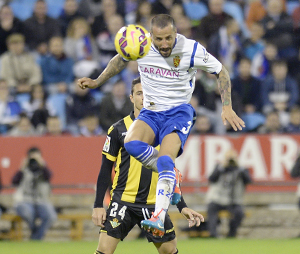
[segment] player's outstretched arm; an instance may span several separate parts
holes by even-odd
[[[99,76],[98,78],[94,80],[86,77],[82,78],[77,81],[78,86],[82,88],[82,89],[89,88],[93,89],[98,87],[105,83],[106,81],[120,72],[127,66],[128,62],[124,61],[121,56],[118,54],[112,58],[105,69],[104,70]]]
[[[220,92],[222,103],[222,113],[221,115],[224,125],[226,125],[226,120],[227,120],[235,131],[240,130],[242,130],[242,127],[245,127],[245,124],[243,120],[236,115],[232,108],[231,93],[231,83],[229,74],[225,67],[223,66],[221,71],[220,73],[216,75],[218,80],[218,87]]]
[[[201,222],[204,222],[204,217],[199,213],[187,207],[186,207],[182,209],[181,213],[185,216],[189,223],[189,227],[193,227],[195,224],[197,227],[200,226]]]

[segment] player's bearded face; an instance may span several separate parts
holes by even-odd
[[[171,24],[167,26],[163,28],[162,28],[155,26],[152,27],[151,32],[152,41],[155,47],[159,52],[165,58],[170,56],[175,43],[176,35],[176,30]]]

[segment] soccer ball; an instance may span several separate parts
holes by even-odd
[[[149,52],[151,45],[151,40],[150,35],[147,30],[143,27],[139,25],[135,25],[131,24],[132,25],[125,26],[120,29],[117,33],[115,37],[115,47],[117,52],[125,59],[130,61],[131,60],[136,60],[145,56]]]

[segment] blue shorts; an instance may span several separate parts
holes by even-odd
[[[161,111],[157,112],[149,110],[143,108],[140,113],[137,119],[141,120],[147,123],[151,127],[155,134],[155,144],[152,146],[156,146],[161,143],[164,137],[170,133],[175,132],[178,134],[181,141],[181,147],[178,156],[182,154],[184,145],[188,137],[193,126],[195,121],[196,115],[194,108],[189,104],[182,104],[182,105],[175,107],[165,111]]]

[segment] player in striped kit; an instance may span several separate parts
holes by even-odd
[[[141,163],[129,155],[124,147],[124,139],[128,129],[138,115],[143,107],[143,93],[140,78],[133,79],[130,98],[133,103],[134,109],[129,115],[115,123],[109,128],[106,140],[103,147],[102,156],[102,163],[99,175],[98,175],[96,195],[92,217],[94,224],[101,227],[99,241],[97,249],[94,254],[113,254],[119,242],[124,239],[136,224],[140,226],[142,220],[150,218],[151,212],[155,210],[156,188],[158,177],[158,173],[145,168]],[[154,244],[160,254],[178,253],[177,246],[177,241],[173,225],[169,216],[167,214],[164,225],[166,233],[161,237],[155,237],[151,233],[146,232],[147,239]],[[183,197],[177,205],[179,212],[186,217],[189,222],[189,227],[196,225],[198,227],[203,220],[202,215],[187,207]],[[106,211],[103,205],[104,196],[111,181],[111,177],[113,168],[115,173],[112,186],[110,203],[109,207]]]
[[[193,107],[189,104],[194,88],[195,75],[198,69],[215,74],[217,78],[223,107],[221,116],[225,125],[227,120],[235,131],[242,129],[245,125],[232,109],[231,94],[231,84],[228,72],[218,60],[206,51],[204,47],[196,41],[188,39],[177,33],[173,18],[165,14],[159,14],[152,19],[151,30],[152,48],[146,56],[137,60],[144,96],[143,108],[138,117],[130,127],[124,141],[127,152],[141,162],[144,166],[159,172],[159,179],[157,184],[155,212],[150,219],[142,221],[142,226],[157,235],[163,235],[165,231],[164,226],[165,217],[176,185],[176,174],[174,167],[175,160],[182,152],[185,143],[195,120],[196,115]],[[93,80],[88,78],[79,79],[78,84],[81,88],[97,88],[125,68],[127,63],[120,55],[116,55],[97,79]],[[174,195],[180,196],[180,191],[177,187]],[[153,148],[160,143],[160,152]]]

